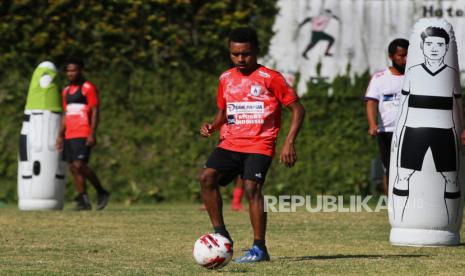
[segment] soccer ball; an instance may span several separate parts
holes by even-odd
[[[198,264],[206,268],[211,269],[217,269],[221,268],[225,266],[231,261],[233,254],[233,250],[231,242],[226,238],[219,234],[215,233],[213,234],[207,234],[202,236],[196,241],[194,245],[193,254],[194,258]]]

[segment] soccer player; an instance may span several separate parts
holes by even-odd
[[[407,54],[409,43],[407,39],[398,38],[389,43],[388,50],[389,58],[392,62],[392,66],[374,74],[370,82],[365,95],[367,120],[369,125],[368,134],[373,137],[377,136],[378,140],[379,148],[381,159],[384,169],[383,188],[384,194],[388,194],[388,184],[390,157],[390,148],[398,110],[405,70]]]
[[[217,94],[217,113],[212,123],[203,123],[200,129],[200,134],[205,137],[210,137],[213,132],[222,128],[220,142],[208,159],[199,176],[202,196],[215,232],[223,235],[233,242],[224,224],[222,209],[222,201],[218,186],[230,182],[239,174],[243,180],[246,196],[249,202],[249,214],[253,230],[254,240],[252,247],[245,255],[234,260],[241,263],[266,261],[270,259],[265,243],[266,223],[266,213],[264,209],[264,199],[262,191],[266,175],[274,154],[276,140],[280,127],[282,104],[292,111],[292,119],[290,129],[280,154],[280,161],[287,167],[292,167],[297,159],[294,143],[302,123],[305,111],[293,89],[289,87],[284,78],[281,74],[257,63],[257,56],[259,52],[259,45],[256,33],[252,28],[237,28],[230,33],[229,40],[230,58],[235,66],[222,74],[219,79]]]
[[[98,122],[98,92],[95,86],[90,82],[86,80],[83,73],[84,65],[81,59],[71,58],[66,64],[66,73],[69,83],[63,90],[62,94],[63,104],[63,108],[65,115],[62,121],[60,132],[56,144],[58,150],[63,150],[63,157],[70,165],[70,170],[74,179],[75,188],[78,193],[76,200],[75,210],[91,210],[91,205],[86,190],[86,180],[88,179],[97,191],[97,203],[96,210],[102,210],[107,204],[110,193],[103,188],[96,174],[88,165],[91,149],[96,143],[96,133]]]

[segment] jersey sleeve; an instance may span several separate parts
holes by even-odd
[[[269,88],[270,90],[284,106],[287,106],[294,102],[298,101],[298,97],[294,90],[288,85],[284,77],[280,74],[279,74],[272,78],[272,79],[270,83],[270,87]]]
[[[378,82],[376,76],[373,76],[372,79],[371,79],[365,94],[365,101],[372,100],[376,101],[380,101],[380,95],[378,87]]]
[[[218,85],[217,92],[217,105],[218,109],[225,110],[226,108],[226,102],[224,96],[223,85],[221,80],[220,80]]]
[[[404,95],[408,95],[409,94],[411,89],[410,88],[410,78],[411,72],[410,70],[406,72],[404,79],[401,93]]]
[[[98,91],[94,85],[88,85],[85,90],[85,95],[87,99],[88,105],[89,107],[98,106],[99,102],[98,93]]]

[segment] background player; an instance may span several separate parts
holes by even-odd
[[[60,133],[57,139],[57,149],[63,149],[63,157],[70,165],[70,170],[73,176],[75,188],[78,193],[75,210],[91,210],[91,205],[86,190],[86,179],[90,181],[97,191],[97,210],[103,209],[107,204],[110,193],[103,188],[96,174],[88,165],[91,149],[96,143],[96,133],[98,122],[98,92],[95,86],[90,82],[86,80],[83,74],[84,65],[82,60],[73,58],[66,63],[66,73],[69,83],[63,90],[62,94],[63,98],[63,108],[65,114],[61,127]]]
[[[407,39],[398,38],[389,43],[388,50],[389,58],[392,62],[391,66],[381,71],[374,74],[370,82],[365,95],[367,120],[369,125],[368,134],[374,137],[377,136],[378,140],[379,148],[381,159],[384,169],[383,187],[384,195],[388,193],[388,182],[390,158],[390,148],[398,110],[405,70],[407,53],[409,44]]]

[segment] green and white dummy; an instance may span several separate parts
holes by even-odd
[[[34,72],[30,83],[21,131],[19,147],[18,182],[18,206],[20,210],[59,210],[63,209],[64,202],[65,180],[66,163],[62,161],[61,152],[56,150],[56,139],[59,132],[62,113],[61,96],[56,82],[57,70],[53,63],[45,61],[38,65]]]

